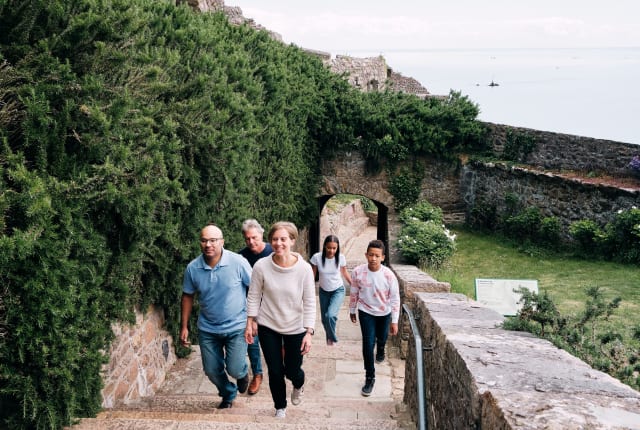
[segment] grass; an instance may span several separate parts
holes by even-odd
[[[426,270],[436,279],[451,283],[452,292],[461,293],[475,300],[475,278],[516,279],[537,279],[539,291],[546,291],[563,314],[577,314],[584,309],[586,299],[585,290],[591,286],[600,286],[608,300],[619,297],[623,300],[611,319],[611,324],[628,338],[634,326],[640,326],[640,267],[599,261],[588,261],[569,256],[542,251],[525,253],[517,248],[517,244],[509,244],[502,238],[488,234],[454,229],[456,236],[457,250],[450,262],[439,270]]]

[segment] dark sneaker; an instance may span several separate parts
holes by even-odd
[[[384,362],[385,360],[385,354],[383,353],[381,354],[376,354],[375,361],[375,362],[379,364]]]
[[[245,393],[247,390],[249,383],[249,377],[248,372],[244,377],[239,379],[236,381],[239,394],[240,393]]]
[[[224,400],[224,398],[220,404],[219,404],[217,408],[219,409],[223,409],[232,408],[233,404],[232,401]]]
[[[375,378],[366,378],[365,383],[365,384],[362,388],[361,393],[362,395],[367,397],[371,395],[374,386],[375,380]]]

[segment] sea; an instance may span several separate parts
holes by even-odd
[[[369,51],[343,53],[355,57],[369,57],[382,55],[393,71],[418,80],[431,94],[446,95],[452,90],[458,91],[478,105],[480,110],[479,119],[488,122],[630,143],[640,145],[640,47],[622,48],[534,49],[445,49]]]

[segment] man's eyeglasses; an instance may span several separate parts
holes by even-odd
[[[206,245],[208,245],[210,242],[213,246],[214,245],[219,241],[224,239],[222,238],[212,238],[208,239],[204,238],[200,238],[200,243]]]

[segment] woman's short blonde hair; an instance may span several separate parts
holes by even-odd
[[[273,236],[276,231],[282,229],[286,230],[290,238],[295,241],[298,237],[298,231],[297,227],[293,223],[286,221],[280,221],[273,224],[270,229],[268,235],[268,240],[271,241]]]

